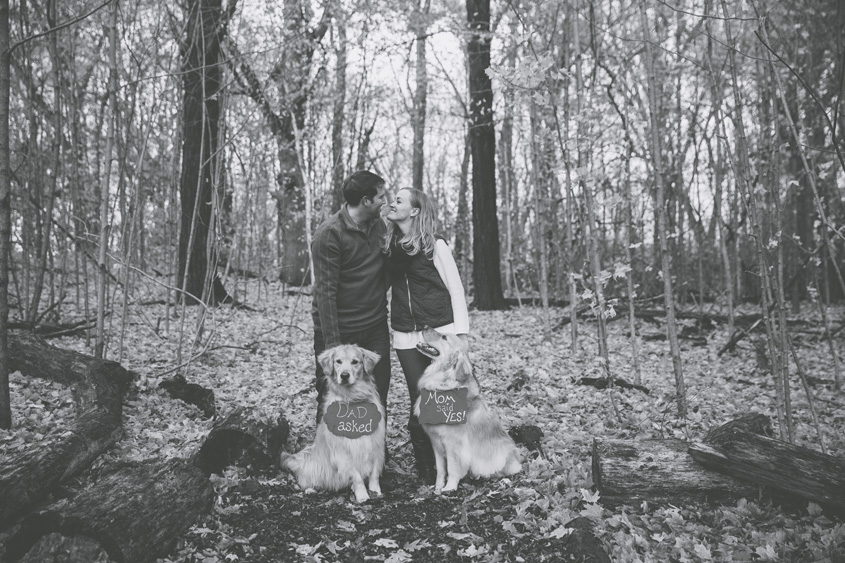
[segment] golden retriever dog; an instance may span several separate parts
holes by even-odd
[[[480,393],[480,386],[472,371],[465,343],[457,336],[450,334],[442,334],[432,329],[426,329],[423,333],[425,342],[417,345],[418,350],[432,359],[419,381],[420,396],[415,404],[414,411],[419,418],[422,412],[422,403],[437,398],[447,401],[443,392],[438,396],[434,391],[448,391],[466,389],[466,410],[444,414],[444,423],[431,423],[420,419],[422,425],[431,440],[435,454],[436,472],[435,492],[456,490],[461,479],[468,474],[480,477],[490,477],[511,475],[521,471],[521,456],[514,442],[505,431],[496,415],[491,411]]]
[[[381,496],[379,480],[385,463],[385,412],[371,373],[379,359],[379,355],[355,345],[341,345],[325,351],[317,357],[323,369],[327,384],[314,442],[295,454],[281,453],[280,466],[294,475],[300,487],[309,492],[316,490],[338,491],[351,486],[357,502],[361,503],[371,498],[366,489],[372,494]],[[368,481],[368,487],[363,486],[365,477]]]

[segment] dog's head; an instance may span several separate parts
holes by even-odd
[[[326,377],[338,385],[345,386],[354,386],[358,380],[369,377],[380,358],[378,354],[355,345],[338,345],[325,351],[318,356],[318,360]]]
[[[456,335],[448,333],[442,333],[427,327],[422,333],[424,342],[418,343],[416,347],[419,351],[433,360],[432,365],[438,370],[454,371],[454,376],[458,383],[464,383],[472,377],[472,369],[467,352],[467,345]]]

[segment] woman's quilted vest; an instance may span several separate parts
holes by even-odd
[[[387,267],[392,289],[391,312],[391,325],[394,330],[405,332],[421,330],[426,326],[434,328],[450,324],[454,321],[449,292],[434,265],[433,259],[429,258],[422,251],[411,257],[400,247],[394,245],[387,261]]]

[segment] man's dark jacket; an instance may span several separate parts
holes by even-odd
[[[384,221],[379,218],[360,226],[352,219],[345,204],[341,210],[330,217],[317,228],[312,243],[312,254],[314,263],[315,283],[313,290],[312,313],[315,330],[322,332],[326,350],[341,343],[340,334],[354,332],[371,328],[387,317],[387,282],[381,245],[386,229]]]

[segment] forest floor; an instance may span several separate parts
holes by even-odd
[[[665,340],[640,341],[641,383],[650,391],[615,389],[616,416],[609,391],[577,384],[578,378],[599,375],[595,323],[580,324],[577,352],[570,352],[570,326],[559,326],[569,315],[563,310],[551,310],[552,340],[543,342],[541,308],[524,307],[498,312],[471,311],[470,355],[485,395],[506,426],[535,425],[543,430],[542,454],[524,449],[524,471],[508,480],[463,480],[458,491],[438,496],[416,479],[406,425],[409,404],[403,376],[393,353],[388,434],[389,461],[382,482],[383,497],[358,505],[345,493],[302,494],[287,474],[232,467],[213,479],[216,493],[214,511],[195,525],[162,563],[254,561],[352,562],[559,561],[570,532],[564,525],[577,517],[587,517],[612,562],[788,561],[845,563],[845,525],[813,504],[790,511],[748,498],[726,506],[661,506],[645,504],[608,510],[591,487],[591,450],[593,438],[702,438],[707,430],[751,411],[766,414],[776,428],[775,389],[749,339],[730,353],[716,355],[730,335],[722,324],[703,334],[706,344],[681,341],[689,414],[685,421],[676,416],[672,363]],[[273,421],[281,412],[292,425],[288,449],[295,450],[310,442],[314,433],[313,357],[310,297],[252,281],[238,298],[252,310],[224,306],[208,312],[202,354],[184,370],[189,381],[214,389],[219,417],[241,406],[261,420]],[[124,407],[125,438],[92,469],[120,461],[191,456],[214,424],[195,408],[170,398],[157,387],[178,365],[179,327],[194,327],[199,308],[190,308],[182,319],[176,309],[139,300],[128,308],[130,321],[122,337],[116,328],[111,334],[109,356],[140,375]],[[793,333],[805,371],[812,376],[815,403],[828,452],[845,458],[845,393],[833,389],[833,364],[814,308],[807,304]],[[0,455],[8,455],[37,443],[52,431],[61,429],[73,414],[71,397],[65,389],[12,373],[11,382],[15,427],[11,432],[0,431]],[[609,323],[610,367],[614,375],[632,382],[634,361],[625,320]],[[792,387],[796,442],[818,450],[819,439],[798,377]],[[54,345],[91,353],[80,336],[51,340]],[[663,326],[644,322],[637,329],[646,336],[660,334]],[[91,472],[79,476],[74,486],[84,488]],[[189,357],[190,339],[184,338],[182,357]],[[837,322],[845,321],[845,310],[833,311]]]

